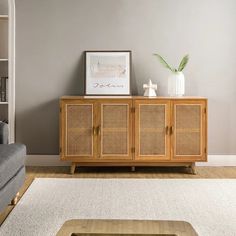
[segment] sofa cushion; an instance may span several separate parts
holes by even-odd
[[[5,187],[0,188],[0,213],[11,201],[19,190],[23,184],[25,179],[25,167],[22,167],[10,181],[8,181],[6,185],[3,186]]]
[[[25,145],[21,144],[0,144],[0,189],[10,180],[25,163],[26,153],[26,149]]]

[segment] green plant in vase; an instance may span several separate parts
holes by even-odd
[[[187,55],[184,56],[181,61],[177,69],[169,65],[163,57],[156,53],[153,55],[156,56],[160,63],[166,68],[172,72],[168,78],[168,94],[171,96],[183,96],[185,93],[185,78],[183,72],[182,72],[186,66],[189,60],[189,56]]]

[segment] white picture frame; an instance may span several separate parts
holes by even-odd
[[[85,94],[88,95],[130,95],[130,88],[131,66],[131,51],[85,51]]]

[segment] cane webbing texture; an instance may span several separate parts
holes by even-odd
[[[105,104],[107,105],[102,105],[102,154],[107,155],[117,155],[123,155],[128,154],[128,121],[129,123],[128,114],[128,105],[124,104],[125,105],[121,105]]]
[[[140,136],[140,154],[143,155],[165,155],[165,140],[162,133],[149,133],[141,132]]]
[[[67,155],[85,155],[87,156],[92,155],[92,129],[93,125],[92,116],[92,105],[67,105],[67,139]]]
[[[103,154],[124,154],[122,155],[127,154],[127,141],[128,143],[127,136],[127,132],[103,132]]]
[[[140,105],[140,124],[139,122],[140,130],[140,155],[165,155],[165,125],[166,127],[165,120],[165,105],[158,105],[154,104],[156,105]]]
[[[199,105],[176,105],[176,155],[200,155],[201,153],[201,106]]]

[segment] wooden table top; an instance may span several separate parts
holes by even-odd
[[[109,236],[120,236],[124,235],[129,236],[143,235],[144,236],[148,235],[163,236],[196,236],[198,235],[190,223],[183,221],[170,221],[148,220],[84,220],[74,219],[72,220],[66,221],[58,232],[56,236]]]

